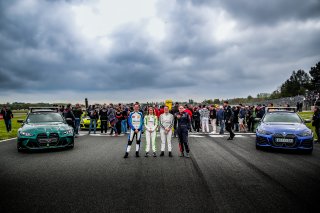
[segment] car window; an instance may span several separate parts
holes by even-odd
[[[298,115],[294,113],[270,113],[266,114],[263,120],[265,122],[278,122],[295,123],[302,123],[302,121]]]
[[[30,114],[27,119],[27,123],[34,123],[51,122],[64,122],[64,120],[62,116],[58,113],[37,113],[33,114]]]

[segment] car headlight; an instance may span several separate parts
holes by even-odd
[[[30,137],[34,136],[34,134],[27,132],[20,132],[18,133],[22,136]]]
[[[271,135],[272,133],[268,131],[261,129],[257,129],[257,133],[260,134],[267,135]]]
[[[312,136],[313,135],[312,131],[308,130],[303,132],[302,132],[297,135],[303,137]]]
[[[64,131],[63,134],[73,134],[73,130],[71,128],[70,130]]]

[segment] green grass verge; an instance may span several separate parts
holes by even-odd
[[[16,121],[19,119],[24,119],[26,118],[26,114],[22,113],[23,114],[14,114],[14,118],[11,120],[12,124],[12,131],[8,133],[7,133],[5,125],[4,120],[0,120],[0,140],[8,139],[13,138],[15,138],[17,135],[17,131],[21,126],[21,124]]]
[[[313,112],[311,111],[306,111],[304,112],[300,112],[299,115],[304,119],[310,119],[311,121],[313,114]],[[317,135],[316,134],[315,129],[312,125],[311,123],[306,123],[306,126],[312,130],[314,135],[314,138],[317,139]]]

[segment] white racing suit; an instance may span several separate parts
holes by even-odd
[[[168,113],[164,113],[160,115],[160,120],[159,118],[160,124],[160,134],[162,143],[161,144],[161,151],[165,151],[166,142],[168,145],[168,151],[171,152],[172,150],[172,146],[171,142],[172,136],[172,129],[174,122],[174,117],[172,114]],[[166,129],[169,129],[168,133],[167,131],[166,133]]]
[[[149,152],[150,150],[150,141],[152,144],[152,148],[153,152],[156,152],[156,129],[158,125],[158,120],[157,116],[153,115],[148,115],[146,116],[145,116],[144,120],[146,139],[146,152]],[[151,133],[150,131],[151,129]]]
[[[143,114],[140,112],[131,112],[128,118],[128,123],[130,127],[130,133],[128,136],[128,143],[127,147],[126,152],[130,153],[132,143],[135,136],[136,136],[136,152],[138,152],[140,148],[141,137],[141,133],[143,126]],[[138,130],[138,133],[135,133],[135,130]]]

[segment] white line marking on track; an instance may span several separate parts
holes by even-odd
[[[196,135],[189,135],[189,137],[200,138],[202,138],[206,136]]]
[[[11,138],[9,139],[1,140],[0,143],[5,142],[12,140],[18,139],[16,138]]]

